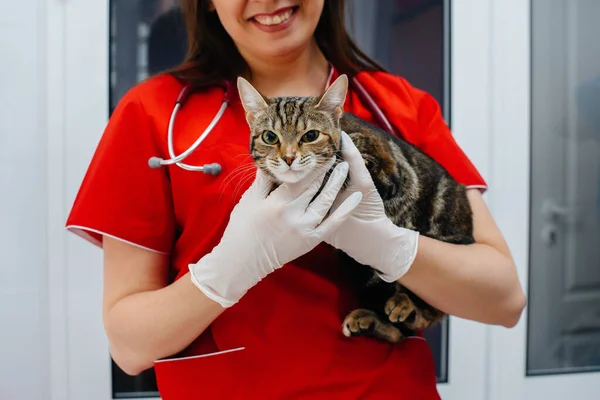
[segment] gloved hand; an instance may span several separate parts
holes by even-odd
[[[362,200],[350,216],[326,239],[327,243],[343,251],[358,262],[371,267],[378,271],[381,279],[387,282],[392,282],[397,280],[407,272],[411,266],[417,253],[419,232],[395,226],[385,214],[383,202],[366,167],[363,159],[350,137],[342,131],[342,157],[349,164],[350,170],[349,174],[350,178],[349,186],[339,194],[332,208],[334,210],[349,198],[357,193],[362,193]]]
[[[263,171],[258,170],[255,180],[231,213],[229,222],[219,244],[198,262],[189,266],[192,281],[205,295],[225,307],[233,306],[251,287],[283,265],[305,254],[322,242],[324,238],[343,223],[361,200],[362,194],[358,192],[346,198],[331,215],[324,219],[331,207],[348,174],[348,164],[344,162],[336,167],[320,194],[311,202],[323,182],[326,170],[310,179],[294,184],[283,184],[269,194],[273,184],[270,179]]]

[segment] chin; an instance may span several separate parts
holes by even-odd
[[[289,45],[283,44],[272,44],[270,49],[265,50],[261,50],[260,54],[263,58],[267,59],[282,58],[287,58],[295,54],[299,53],[302,49],[302,47],[298,46],[294,43]]]
[[[271,173],[279,182],[284,183],[295,183],[299,182],[308,176],[311,171],[307,169],[299,171],[293,170],[289,170],[282,172],[271,171]]]
[[[313,35],[308,31],[305,32],[301,31],[296,31],[284,37],[266,42],[260,47],[260,51],[263,57],[270,58],[274,58],[287,57],[301,53],[305,50]]]
[[[296,183],[309,178],[330,169],[335,163],[335,159],[332,159],[324,164],[316,164],[308,165],[300,170],[289,169],[285,171],[275,170],[269,170],[269,172],[278,182],[283,183],[290,183],[288,184]]]

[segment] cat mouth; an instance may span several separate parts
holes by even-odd
[[[276,178],[283,183],[294,183],[298,182],[308,175],[308,170],[298,170],[288,169],[287,171],[281,172],[276,172],[272,171]]]
[[[335,159],[331,159],[324,163],[320,163],[315,165],[308,166],[308,165],[303,168],[298,169],[290,168],[285,171],[270,170],[270,173],[278,180],[283,183],[295,183],[300,181],[314,174],[318,174],[323,171],[331,169],[335,163]]]

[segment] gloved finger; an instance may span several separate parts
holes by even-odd
[[[354,192],[330,215],[315,229],[315,234],[319,237],[324,238],[336,230],[351,216],[353,212],[362,200],[362,192]]]
[[[307,208],[303,218],[303,222],[307,223],[309,226],[316,227],[323,219],[330,209],[345,181],[348,173],[349,168],[348,163],[344,162],[338,164],[331,174],[328,180],[319,194],[310,204]],[[308,191],[301,196],[309,196],[312,194]],[[316,192],[312,196],[306,200],[310,201]]]
[[[313,196],[317,192],[323,181],[327,170],[322,170],[313,173],[300,181],[295,183],[283,183],[271,193],[271,197],[279,199],[285,203],[297,201],[299,197],[305,195],[307,191],[313,192]],[[306,203],[308,203],[312,197],[310,197]]]
[[[300,203],[304,204],[304,208],[301,209],[303,213],[310,201],[315,195],[323,184],[323,182],[328,171],[326,168],[321,170],[318,170],[312,173],[304,179],[296,183],[285,183],[278,187],[273,193],[277,192],[276,197],[280,199],[285,203],[295,204]]]
[[[353,190],[350,188],[342,188],[338,193],[330,209],[330,212],[336,211],[338,207],[351,195],[356,192],[357,192],[357,190]]]
[[[362,188],[365,187],[370,187],[373,183],[372,178],[358,149],[353,142],[349,135],[342,131],[341,134],[342,138],[341,147],[342,158],[349,164],[350,172],[349,172],[351,184]]]
[[[273,181],[271,177],[265,172],[261,168],[257,168],[256,175],[254,180],[250,187],[248,188],[243,197],[249,197],[253,200],[260,200],[264,199],[268,196],[271,191],[273,187]]]

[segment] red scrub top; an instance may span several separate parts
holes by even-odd
[[[225,399],[295,399],[300,398],[438,399],[433,359],[426,341],[418,336],[394,345],[364,337],[346,338],[342,333],[341,324],[346,314],[357,306],[355,291],[346,279],[333,249],[323,243],[311,252],[278,270],[257,284],[235,305],[227,310],[193,343],[182,353],[154,363],[162,399],[220,398]],[[217,244],[226,226],[230,212],[250,183],[252,172],[239,167],[252,162],[249,152],[249,131],[238,94],[210,135],[184,162],[193,166],[219,162],[223,169],[217,177],[172,166],[150,169],[147,160],[154,156],[168,159],[167,130],[170,116],[182,85],[171,76],[163,75],[148,80],[131,89],[119,102],[102,136],[68,218],[67,229],[100,246],[104,234],[150,250],[170,255],[173,279],[178,279],[188,271],[188,264],[196,262]],[[464,184],[485,190],[486,183],[454,140],[435,100],[428,94],[411,86],[405,79],[385,73],[362,72],[356,77],[399,133],[443,164],[455,179]],[[192,96],[178,114],[174,130],[174,150],[178,155],[188,149],[217,113],[223,98],[223,89],[215,88]],[[344,109],[376,124],[368,109],[351,87]],[[334,71],[331,82],[339,75]]]

